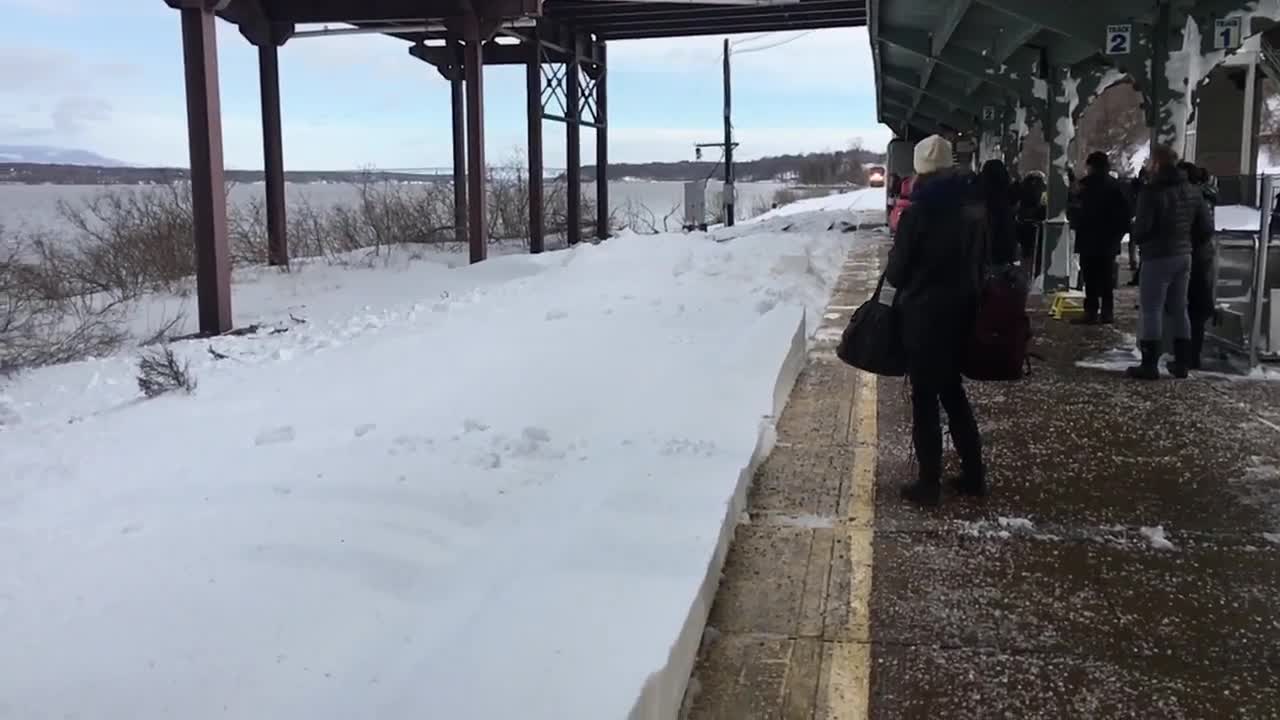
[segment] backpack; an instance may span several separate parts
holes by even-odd
[[[1027,278],[1020,268],[1010,265],[996,269],[990,273],[982,285],[977,316],[963,365],[963,374],[974,381],[1017,381],[1030,374],[1029,347],[1032,333],[1030,319],[1026,309],[1029,291]]]

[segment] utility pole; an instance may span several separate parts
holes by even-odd
[[[736,213],[735,204],[736,192],[734,183],[733,142],[731,111],[731,79],[730,40],[725,38],[723,48],[724,117],[724,153],[725,161],[723,199],[726,226],[731,227],[735,225]]]

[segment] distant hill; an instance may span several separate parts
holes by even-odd
[[[99,155],[88,151],[50,146],[28,145],[0,145],[0,163],[22,163],[95,166],[110,167],[124,167],[126,163]]]
[[[858,148],[845,151],[778,156],[735,162],[736,178],[740,181],[779,181],[818,185],[835,184],[846,182],[861,182],[865,176],[863,168],[866,164],[880,164],[884,162],[884,154]],[[611,181],[629,178],[662,181],[680,181],[707,178],[715,179],[723,177],[723,168],[715,161],[685,161],[673,163],[660,162],[640,164],[610,163],[608,170]],[[594,178],[596,174],[595,166],[589,166],[584,169],[584,176]]]
[[[45,164],[5,162],[0,156],[0,183],[73,185],[158,184],[188,179],[190,174],[187,169],[173,168],[148,168],[121,166],[101,166],[70,164]],[[370,176],[376,179],[410,182],[424,182],[442,180],[447,178],[411,173],[344,171],[300,171],[286,173],[286,181],[296,183],[328,182],[333,183],[357,183]],[[225,180],[240,183],[260,182],[264,179],[263,171],[225,170]]]
[[[187,179],[190,171],[180,168],[151,168],[130,166],[85,152],[52,148],[0,145],[0,183],[101,185],[112,184],[155,184]],[[734,163],[738,181],[780,181],[822,186],[864,182],[864,165],[884,163],[883,154],[861,149],[843,151],[770,157]],[[609,164],[610,180],[635,179],[661,181],[682,181],[706,178],[718,179],[723,176],[723,167],[716,161],[686,161],[673,163]],[[295,183],[356,183],[371,176],[379,180],[412,182],[449,181],[449,175],[428,175],[419,173],[344,171],[286,171],[286,180]],[[225,170],[227,181],[246,183],[263,181],[263,172],[256,170]],[[41,151],[64,158],[56,161],[14,160],[19,150],[26,158]],[[594,165],[583,168],[584,180],[593,180],[596,172]],[[99,158],[103,162],[90,162],[89,158]]]

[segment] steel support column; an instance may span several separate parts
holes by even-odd
[[[466,102],[463,76],[461,72],[463,48],[460,42],[454,37],[449,45],[454,61],[454,70],[450,78],[452,131],[454,210],[454,238],[457,243],[466,244],[468,235],[467,230],[468,213],[467,208],[467,136],[465,102]]]
[[[202,8],[182,8],[181,12],[191,172],[192,214],[196,264],[199,328],[203,335],[222,334],[232,329],[230,293],[230,262],[228,246],[216,39],[216,18],[214,10]]]
[[[571,51],[565,76],[566,98],[566,134],[567,138],[566,153],[567,210],[566,215],[566,234],[568,245],[573,246],[581,241],[581,159],[580,155],[581,83],[580,79],[581,59],[581,36],[574,30]]]
[[[596,235],[598,240],[603,240],[609,237],[611,208],[609,195],[608,172],[609,163],[608,158],[607,65],[607,45],[602,41],[596,46],[596,56],[599,62],[595,86],[596,98],[596,189],[597,223]]]
[[[722,192],[723,221],[726,227],[734,227],[736,218],[734,164],[734,145],[732,120],[731,42],[726,38],[723,45],[722,65],[723,63],[723,113],[724,135],[724,184]]]
[[[1166,73],[1166,68],[1170,49],[1171,9],[1168,0],[1157,0],[1157,15],[1155,24],[1151,28],[1151,59],[1148,65],[1151,75],[1145,79],[1147,83],[1148,121],[1151,149],[1160,144],[1169,145],[1181,154],[1183,149],[1178,143],[1176,124],[1171,112],[1167,107],[1171,94]]]
[[[488,235],[487,216],[487,199],[484,127],[483,42],[479,18],[470,13],[463,19],[465,44],[463,48],[465,76],[467,138],[467,181],[468,238],[470,250],[470,262],[475,263],[486,260]]]
[[[1049,149],[1047,216],[1043,254],[1042,258],[1045,290],[1064,289],[1070,286],[1070,256],[1063,263],[1064,251],[1059,249],[1069,242],[1066,214],[1069,196],[1066,174],[1069,148],[1060,126],[1062,122],[1074,123],[1065,84],[1070,81],[1069,71],[1052,65],[1049,70],[1049,96],[1045,121],[1042,126]]]
[[[290,259],[287,238],[287,214],[282,143],[282,128],[279,80],[278,48],[273,42],[258,47],[260,77],[264,154],[264,172],[268,245],[268,263],[272,266],[288,266]]]
[[[530,253],[544,252],[544,167],[542,85],[542,46],[539,33],[536,28],[531,34],[528,46],[527,85],[528,161],[529,169],[528,190]]]

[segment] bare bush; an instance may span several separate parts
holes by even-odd
[[[1262,145],[1271,156],[1273,162],[1280,157],[1280,87],[1268,77],[1263,84],[1264,102],[1261,115],[1261,127],[1260,140]]]
[[[1141,96],[1130,83],[1120,83],[1109,88],[1092,101],[1081,117],[1072,146],[1071,161],[1076,168],[1082,168],[1088,155],[1096,150],[1107,153],[1112,167],[1122,174],[1128,174],[1138,149],[1148,141],[1149,136]]]
[[[178,283],[194,274],[195,268],[191,196],[189,183],[176,183],[137,189],[115,189],[104,191],[78,205],[60,202],[59,211],[62,217],[76,231],[70,241],[57,249],[62,272],[89,291],[109,293],[128,299],[150,290],[174,290]]]
[[[20,238],[5,235],[0,231],[0,248],[6,248],[0,256],[0,375],[8,375],[27,367],[68,362],[112,353],[119,349],[127,336],[121,329],[124,308],[121,303],[79,295],[74,288],[69,288],[55,269],[44,265],[28,253],[28,245]]]
[[[619,222],[624,226],[639,234],[652,235],[677,231],[683,228],[683,220],[680,204],[673,205],[664,216],[659,217],[647,206],[629,201],[620,211],[621,216]]]
[[[61,235],[38,233],[0,239],[0,373],[115,352],[128,338],[125,326],[126,313],[138,299],[151,292],[189,293],[195,271],[192,203],[189,182],[173,182],[165,185],[105,189],[82,203],[60,203],[58,212],[71,230]],[[294,199],[287,211],[291,258],[324,258],[345,263],[354,251],[371,250],[365,257],[391,256],[386,251],[395,246],[447,245],[456,242],[452,186],[448,182],[399,183],[366,172],[354,186],[356,198],[350,203],[323,208],[304,197]],[[491,242],[528,241],[528,180],[519,162],[489,171],[489,228]],[[228,242],[233,266],[265,265],[268,245],[265,200],[257,198],[228,205]],[[567,187],[563,182],[548,182],[544,192],[544,216],[549,240],[568,236]],[[594,227],[595,203],[584,197],[578,222],[582,228]],[[177,321],[149,337],[147,343],[165,342]],[[670,215],[661,220],[666,231]],[[656,232],[658,219],[649,222]]]
[[[153,398],[176,391],[191,393],[196,389],[197,383],[190,371],[189,363],[179,361],[171,347],[165,346],[145,351],[139,359],[137,381],[140,391],[148,398]]]

